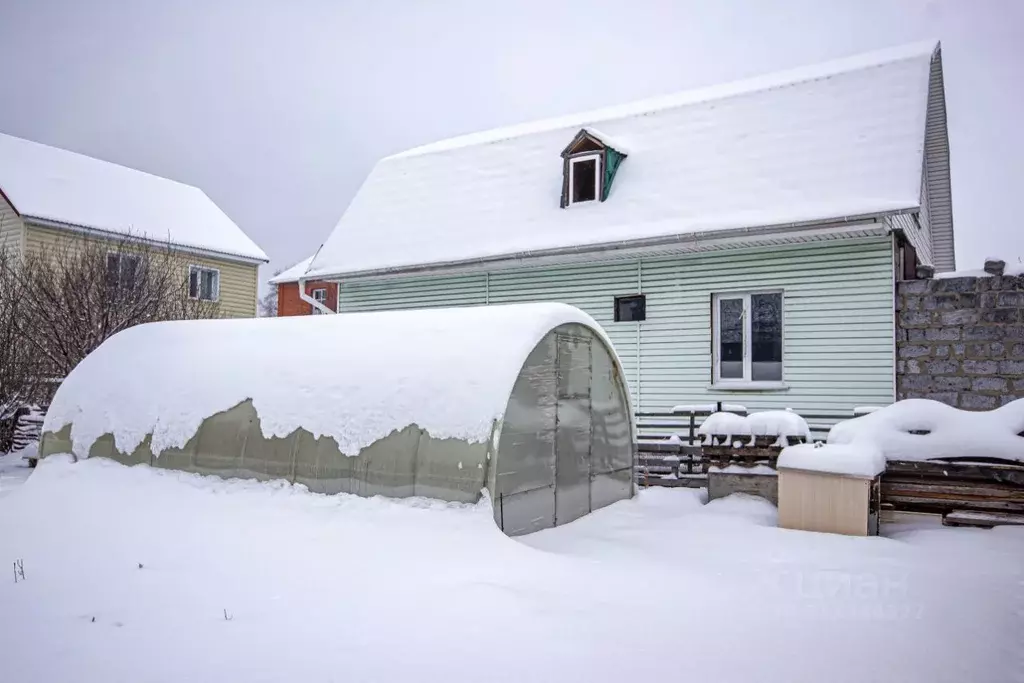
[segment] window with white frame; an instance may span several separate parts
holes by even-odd
[[[715,383],[758,383],[763,382],[780,383],[783,378],[783,293],[779,291],[744,293],[721,293],[713,296],[713,341],[714,371],[713,376]]]
[[[219,278],[220,274],[218,269],[195,265],[189,265],[189,281],[188,286],[190,299],[215,302],[219,300]]]
[[[569,205],[595,200],[599,198],[600,183],[601,158],[600,154],[597,154],[569,158]]]
[[[108,286],[131,290],[135,288],[141,265],[141,256],[137,254],[132,254],[117,252],[108,252],[106,259],[106,276]]]
[[[326,305],[326,296],[327,290],[323,288],[312,289],[312,298],[321,305]],[[323,314],[323,311],[315,306],[312,306],[312,313],[315,315]]]

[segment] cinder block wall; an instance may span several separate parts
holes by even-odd
[[[897,284],[897,398],[930,398],[964,409],[978,410],[994,408],[1024,396],[1024,277],[992,276],[904,281]]]

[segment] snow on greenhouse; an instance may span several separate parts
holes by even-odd
[[[875,445],[888,460],[923,460],[943,458],[995,458],[1024,461],[1024,398],[1014,401],[994,410],[977,412],[965,411],[929,399],[907,399],[862,416],[836,424],[828,435],[828,444]]]
[[[420,496],[474,503],[484,488],[491,492],[496,522],[511,535],[565,523],[632,494],[633,426],[627,388],[619,360],[601,328],[585,313],[564,304],[517,305],[263,319],[166,322],[138,326],[111,337],[77,366],[58,390],[45,421],[42,456],[69,452],[78,457],[103,456],[128,464],[138,463],[228,477],[285,479],[319,492],[401,497]],[[328,350],[311,356],[309,348]]]

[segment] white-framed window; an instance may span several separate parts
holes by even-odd
[[[141,255],[110,251],[106,257],[106,281],[109,286],[127,289],[134,289],[139,272],[142,259]]]
[[[736,293],[719,293],[713,295],[713,379],[715,384],[781,384],[783,380],[783,291],[771,291]]]
[[[600,188],[601,154],[589,154],[569,159],[568,205],[597,200],[599,198]]]
[[[322,305],[326,305],[326,296],[327,292],[326,288],[318,288],[312,290],[311,294],[313,299]],[[317,315],[323,314],[323,311],[315,306],[312,306],[312,314]]]
[[[215,302],[219,300],[219,288],[220,270],[213,268],[196,265],[189,265],[189,271],[188,294],[190,299]]]

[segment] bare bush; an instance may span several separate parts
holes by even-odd
[[[42,371],[41,362],[21,333],[21,325],[24,318],[29,315],[29,304],[22,295],[21,284],[21,261],[10,251],[0,248],[0,423],[11,420],[17,409],[36,400]]]
[[[267,292],[258,300],[258,317],[276,317],[278,314],[278,285],[273,283],[269,283]],[[283,271],[279,269],[271,277],[275,277]]]
[[[218,317],[218,306],[211,301],[199,300],[197,293],[199,285],[193,281],[191,293],[187,262],[168,245],[157,245],[130,235],[109,242],[71,237],[60,240],[50,251],[25,254],[19,267],[13,269],[23,308],[18,331],[48,378],[63,378],[87,355],[114,334],[139,324],[158,321],[209,318]]]

